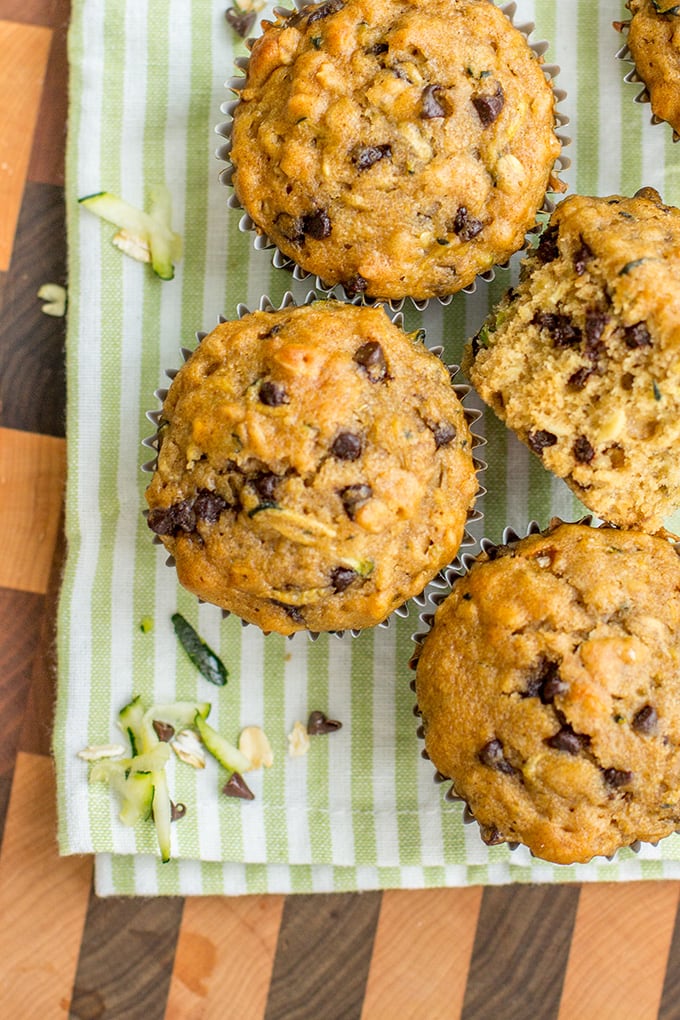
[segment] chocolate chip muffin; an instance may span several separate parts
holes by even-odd
[[[540,457],[546,468],[565,480],[584,504],[607,522],[654,531],[661,526],[663,518],[680,506],[680,210],[664,205],[655,191],[646,187],[633,198],[572,196],[559,204],[537,248],[524,260],[519,287],[510,290],[466,349],[462,365],[484,401]]]
[[[245,83],[233,115],[232,180],[237,198],[254,223],[287,257],[330,287],[341,283],[347,292],[388,299],[444,297],[453,294],[520,249],[550,186],[559,186],[551,174],[561,146],[555,132],[554,93],[524,35],[488,0],[327,0],[263,25],[264,33],[253,45]]]
[[[654,116],[672,125],[676,138],[680,130],[680,3],[674,3],[667,0],[629,0],[627,6],[632,14],[628,34],[628,47],[639,77],[645,83]]]
[[[641,532],[558,522],[547,531],[480,555],[437,610],[417,663],[416,688],[428,755],[441,774],[452,779],[456,792],[467,802],[487,843],[524,843],[537,856],[556,863],[584,862],[641,840],[656,841],[680,827],[680,559],[675,548],[664,539]]]
[[[478,486],[466,415],[443,363],[423,346],[421,332],[405,335],[380,308],[358,307],[335,301],[316,301],[306,306],[250,313],[239,321],[225,322],[204,338],[171,383],[159,421],[157,466],[147,493],[148,523],[174,558],[180,583],[201,598],[232,612],[268,632],[334,631],[374,626],[422,588],[457,551]]]

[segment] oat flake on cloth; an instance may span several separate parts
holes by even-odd
[[[432,766],[420,757],[408,663],[418,613],[353,638],[263,635],[182,592],[141,517],[146,476],[139,469],[151,454],[140,443],[153,431],[145,413],[158,407],[153,391],[167,383],[163,369],[180,364],[180,346],[193,347],[195,331],[212,329],[221,314],[233,318],[241,301],[252,308],[265,293],[277,304],[288,288],[302,300],[310,287],[273,268],[269,252],[254,250],[219,180],[216,127],[235,57],[247,53],[216,0],[74,0],[69,43],[71,75],[66,197],[69,252],[67,561],[59,610],[59,671],[54,746],[58,778],[59,843],[62,854],[96,854],[96,891],[105,894],[220,894],[300,892],[518,882],[562,882],[680,877],[680,837],[581,866],[559,867],[533,860],[525,849],[487,848],[433,780]],[[536,23],[531,41],[550,40],[546,61],[562,67],[556,83],[569,94],[559,109],[569,116],[571,169],[563,175],[572,193],[632,193],[643,184],[656,187],[666,202],[680,204],[680,150],[667,127],[651,125],[649,107],[633,102],[640,87],[622,82],[627,68],[614,56],[623,42],[611,25],[627,13],[619,0],[518,0],[515,24]],[[257,798],[248,804],[219,794],[225,777],[211,760],[200,773],[172,760],[168,770],[171,796],[189,806],[186,817],[173,826],[173,861],[161,864],[151,823],[131,829],[119,824],[117,803],[103,784],[88,785],[88,766],[76,754],[86,744],[120,741],[115,716],[134,693],[148,703],[192,699],[212,701],[211,723],[233,742],[244,725],[262,725],[274,746],[274,767],[248,776]],[[477,502],[486,519],[472,526],[474,538],[499,539],[505,524],[522,533],[531,518],[545,526],[554,513],[571,519],[581,511],[571,495],[488,413],[475,428],[489,441],[481,453],[490,464],[482,480],[489,493]],[[112,228],[78,206],[77,198],[106,189],[142,208],[156,184],[166,182],[185,252],[173,282],[162,282],[111,245]],[[444,344],[447,361],[459,361],[463,343],[516,274],[516,266],[443,307],[405,308],[407,328],[426,327],[428,345]],[[214,688],[198,675],[178,645],[169,618],[178,609],[222,656],[231,674],[226,688]],[[316,708],[343,722],[341,731],[314,739],[306,757],[290,758],[286,734]],[[147,634],[139,628],[143,616],[155,623]]]

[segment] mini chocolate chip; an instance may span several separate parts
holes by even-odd
[[[389,143],[384,144],[360,147],[355,150],[353,156],[353,161],[359,170],[364,170],[369,168],[384,158],[391,158],[392,154],[392,149]]]
[[[175,733],[175,729],[171,724],[158,720],[152,720],[152,726],[160,742],[170,742]]]
[[[259,390],[259,398],[262,403],[268,406],[279,406],[289,403],[289,397],[283,384],[272,380],[266,380],[261,383]]]
[[[560,313],[549,313],[537,312],[531,321],[541,329],[545,329],[549,332],[556,347],[565,347],[581,342],[582,336],[580,328],[573,323],[568,316]]]
[[[250,483],[257,493],[261,500],[265,502],[273,502],[276,496],[276,492],[278,485],[281,480],[281,477],[271,472],[261,472],[250,478]]]
[[[380,41],[375,43],[366,50],[368,54],[377,56],[386,53],[389,49],[389,44],[384,41]]]
[[[344,5],[344,0],[328,0],[310,13],[307,19],[307,24],[310,25],[317,21],[325,18],[341,10]]]
[[[543,704],[551,704],[557,695],[565,693],[568,689],[568,685],[561,677],[559,673],[559,663],[542,659],[535,674],[530,677],[526,689],[525,697],[539,697]]]
[[[609,320],[609,316],[600,310],[591,308],[586,310],[585,321],[585,330],[586,348],[589,353],[599,347],[600,341],[605,328]]]
[[[333,719],[329,719],[323,712],[317,710],[311,712],[308,719],[307,728],[308,735],[320,735],[325,734],[339,730],[342,726],[341,722]]]
[[[303,217],[302,224],[303,233],[308,236],[316,240],[325,240],[331,233],[331,222],[326,210],[320,209]]]
[[[254,795],[239,772],[233,772],[226,784],[223,786],[222,791],[225,795],[236,798],[248,800],[255,800]]]
[[[585,272],[587,262],[593,258],[593,252],[581,236],[581,245],[574,255],[573,261],[575,273],[580,276]]]
[[[353,296],[359,293],[364,293],[368,286],[368,282],[362,275],[358,273],[346,281],[343,282],[343,286],[346,292],[349,296]]]
[[[631,726],[638,733],[645,735],[650,735],[656,733],[658,725],[658,716],[656,711],[652,705],[646,704],[634,715]]]
[[[387,366],[383,349],[379,342],[375,341],[368,341],[357,349],[353,355],[353,359],[366,373],[370,381],[375,383],[384,380],[387,374]]]
[[[540,455],[545,448],[554,446],[557,442],[557,437],[552,433],[546,430],[537,430],[528,434],[527,439],[530,448],[536,453]]]
[[[331,445],[331,452],[333,456],[340,460],[351,461],[357,460],[361,455],[363,447],[363,441],[361,435],[346,431],[338,434]]]
[[[452,423],[445,421],[434,423],[428,423],[428,427],[433,435],[436,449],[448,445],[456,438],[457,432],[455,427]]]
[[[486,826],[480,829],[480,835],[482,840],[485,844],[490,846],[499,845],[505,842],[505,840],[501,832],[495,826]]]
[[[617,788],[628,784],[632,781],[634,776],[633,772],[610,767],[603,770],[603,777],[607,785]]]
[[[588,380],[594,373],[594,369],[590,366],[583,366],[575,371],[568,379],[568,385],[575,389],[579,390],[584,388]]]
[[[283,212],[276,216],[274,222],[276,227],[285,238],[296,245],[300,245],[304,240],[304,228],[302,219],[293,216],[287,213]]]
[[[498,117],[504,105],[505,99],[502,88],[499,84],[494,95],[480,95],[472,98],[472,102],[476,110],[480,120],[484,128],[490,126]]]
[[[552,748],[558,750],[574,755],[578,754],[582,749],[590,743],[590,738],[585,735],[575,733],[570,724],[565,724],[551,737],[546,739],[545,743]]]
[[[185,816],[187,809],[185,803],[175,803],[171,801],[171,822],[179,820]]]
[[[543,264],[547,264],[559,257],[558,238],[558,227],[555,225],[550,225],[542,232],[536,252],[536,256]]]
[[[595,451],[591,444],[585,435],[580,435],[575,441],[573,445],[573,452],[576,462],[588,464],[594,459]]]
[[[514,774],[516,770],[505,758],[503,746],[500,740],[493,739],[480,749],[478,756],[479,760],[485,765],[497,771],[510,775]]]
[[[644,322],[639,322],[624,329],[624,340],[626,345],[630,350],[652,345],[652,338]]]
[[[228,7],[225,11],[225,17],[227,22],[234,31],[242,38],[246,38],[252,29],[256,19],[257,15],[255,10],[247,11],[242,11],[235,7]]]
[[[483,227],[483,223],[478,219],[469,215],[467,208],[461,205],[457,210],[453,224],[453,232],[464,241],[470,241],[482,231]]]
[[[420,114],[421,119],[433,119],[445,117],[445,110],[441,104],[438,97],[442,96],[444,92],[442,86],[435,84],[429,84],[424,87],[422,93],[422,102]]]
[[[208,523],[215,523],[219,518],[221,514],[229,505],[225,499],[217,493],[206,489],[201,489],[194,500],[193,509],[197,518]]]
[[[350,568],[342,566],[337,566],[331,570],[330,575],[331,585],[334,591],[338,593],[345,591],[356,579],[359,576],[356,571]]]
[[[175,535],[181,532],[190,533],[194,532],[196,525],[196,516],[193,510],[193,500],[185,499],[166,508],[155,508],[150,510],[147,520],[148,527],[157,535]]]
[[[305,623],[302,611],[302,607],[287,604],[278,600],[272,599],[271,602],[283,610],[289,618],[296,622],[301,623]]]
[[[353,484],[342,489],[339,494],[346,512],[351,519],[354,519],[357,511],[370,500],[373,494],[370,486],[366,484]]]

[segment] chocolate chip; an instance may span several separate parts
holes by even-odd
[[[574,755],[578,754],[582,749],[590,743],[590,739],[587,735],[577,734],[569,724],[565,724],[551,737],[546,739],[545,743],[552,748],[558,750]]]
[[[658,725],[658,716],[656,711],[652,705],[646,704],[634,715],[631,726],[638,733],[644,735],[650,735],[656,733]]]
[[[185,816],[187,811],[185,803],[175,803],[171,801],[171,822],[179,820]]]
[[[392,149],[389,143],[379,145],[360,147],[356,149],[353,155],[353,161],[359,170],[364,170],[369,168],[384,158],[391,158],[392,154]]]
[[[159,535],[175,535],[180,532],[191,533],[195,531],[196,523],[196,516],[193,510],[193,500],[186,499],[167,508],[155,508],[150,511],[147,518],[147,524],[152,531]]]
[[[351,519],[354,519],[357,511],[370,500],[373,494],[370,486],[366,484],[353,484],[342,489],[339,494],[346,512]]]
[[[261,383],[259,391],[259,398],[262,403],[268,406],[279,406],[289,403],[289,397],[283,384],[275,381],[266,380]]]
[[[326,210],[320,209],[303,217],[302,224],[302,229],[304,234],[316,240],[325,240],[331,233],[331,222]]]
[[[300,245],[304,240],[304,232],[303,221],[299,217],[295,217],[287,213],[281,212],[275,218],[274,223],[279,232],[288,240],[296,245]]]
[[[242,38],[246,38],[252,29],[257,15],[255,10],[247,11],[242,11],[235,7],[230,7],[225,10],[225,17],[227,22],[234,31]]]
[[[542,659],[535,674],[531,676],[527,684],[525,697],[539,697],[543,704],[551,704],[556,696],[565,693],[568,689],[568,685],[561,677],[559,673],[559,663]]]
[[[539,243],[536,251],[536,255],[540,262],[547,264],[559,257],[558,238],[558,228],[555,224],[546,228],[541,235]]]
[[[582,336],[580,328],[573,323],[568,316],[560,313],[552,313],[536,312],[531,322],[541,329],[545,329],[549,332],[556,347],[565,347],[581,342]]]
[[[311,12],[308,17],[307,24],[310,25],[317,21],[325,18],[341,10],[344,5],[344,0],[328,0]]]
[[[575,389],[579,390],[584,388],[588,380],[594,373],[594,369],[590,366],[583,366],[575,371],[568,379],[568,385]]]
[[[575,441],[573,445],[573,452],[576,462],[588,464],[594,459],[595,451],[585,435],[580,435]]]
[[[575,273],[580,276],[585,272],[587,262],[593,258],[593,252],[581,236],[581,245],[574,255],[573,261]]]
[[[362,435],[346,431],[338,434],[331,445],[331,452],[333,456],[340,460],[349,461],[357,460],[361,455],[363,447]]]
[[[321,735],[337,731],[342,727],[342,723],[336,720],[330,719],[322,712],[317,710],[311,712],[308,719],[307,728],[308,735]]]
[[[438,96],[442,96],[445,90],[439,85],[431,84],[424,87],[422,93],[422,102],[420,114],[421,119],[433,119],[445,117],[445,110],[439,101]]]
[[[375,383],[384,380],[387,374],[387,366],[383,349],[379,342],[375,341],[368,341],[357,349],[353,356],[353,360],[364,369],[370,381]]]
[[[428,423],[428,427],[433,434],[435,445],[437,449],[450,444],[456,437],[457,433],[456,429],[452,423],[445,421],[434,423]]]
[[[384,41],[380,41],[367,48],[366,52],[371,55],[379,55],[383,54],[389,50],[389,44]]]
[[[609,316],[597,309],[587,309],[585,317],[585,328],[586,350],[591,357],[600,351],[601,347],[600,341],[605,328],[609,320]]]
[[[482,840],[485,844],[490,846],[499,845],[505,842],[505,840],[501,832],[495,826],[486,826],[480,828],[480,835]]]
[[[503,746],[500,740],[493,739],[480,749],[478,756],[479,760],[485,765],[497,771],[510,775],[514,774],[516,770],[505,758]]]
[[[175,733],[175,729],[171,724],[158,720],[152,720],[152,726],[160,742],[170,742]]]
[[[554,446],[557,442],[557,437],[552,433],[546,430],[537,430],[528,434],[527,439],[529,445],[532,450],[541,456],[543,449]]]
[[[343,286],[346,292],[349,296],[353,296],[359,293],[364,293],[368,286],[368,282],[362,275],[358,273],[343,283]]]
[[[250,478],[250,483],[255,490],[262,501],[267,502],[273,502],[276,496],[276,492],[278,485],[281,480],[281,477],[271,472],[261,472]]]
[[[287,604],[278,600],[272,599],[271,602],[283,610],[289,618],[298,623],[305,623],[301,607]]]
[[[453,232],[464,241],[470,241],[482,231],[483,227],[483,223],[478,219],[469,215],[467,208],[464,206],[460,206],[456,213],[453,224]]]
[[[208,523],[215,523],[219,518],[221,514],[229,505],[225,499],[217,493],[206,489],[201,489],[194,500],[193,509],[197,518]]]
[[[490,126],[498,117],[504,105],[505,100],[503,90],[499,84],[494,95],[480,95],[472,98],[472,102],[476,110],[480,120],[484,128]]]
[[[603,770],[603,777],[607,785],[617,788],[628,784],[633,780],[634,774],[630,771],[620,770],[610,767]]]
[[[233,772],[226,784],[223,786],[222,791],[226,796],[248,800],[254,800],[254,795],[246,783],[241,774],[237,772]]]
[[[330,573],[331,586],[335,592],[339,593],[345,591],[356,579],[359,576],[356,571],[347,567],[339,566],[332,569]]]
[[[624,340],[626,345],[630,350],[652,345],[652,338],[644,322],[639,322],[624,329]]]

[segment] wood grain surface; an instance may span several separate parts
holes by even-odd
[[[680,1018],[680,925],[677,883],[479,888],[313,896],[221,898],[96,899],[90,859],[58,857],[55,840],[55,792],[49,740],[54,691],[54,619],[64,552],[60,513],[65,471],[64,410],[64,320],[45,317],[35,294],[43,282],[66,280],[63,210],[63,150],[67,88],[66,37],[68,0],[0,0],[0,140],[0,788],[0,1016],[20,1020],[49,1020],[66,1016],[83,1020],[219,1020],[223,1018],[409,1020],[528,1018],[532,1020],[639,1020]]]

